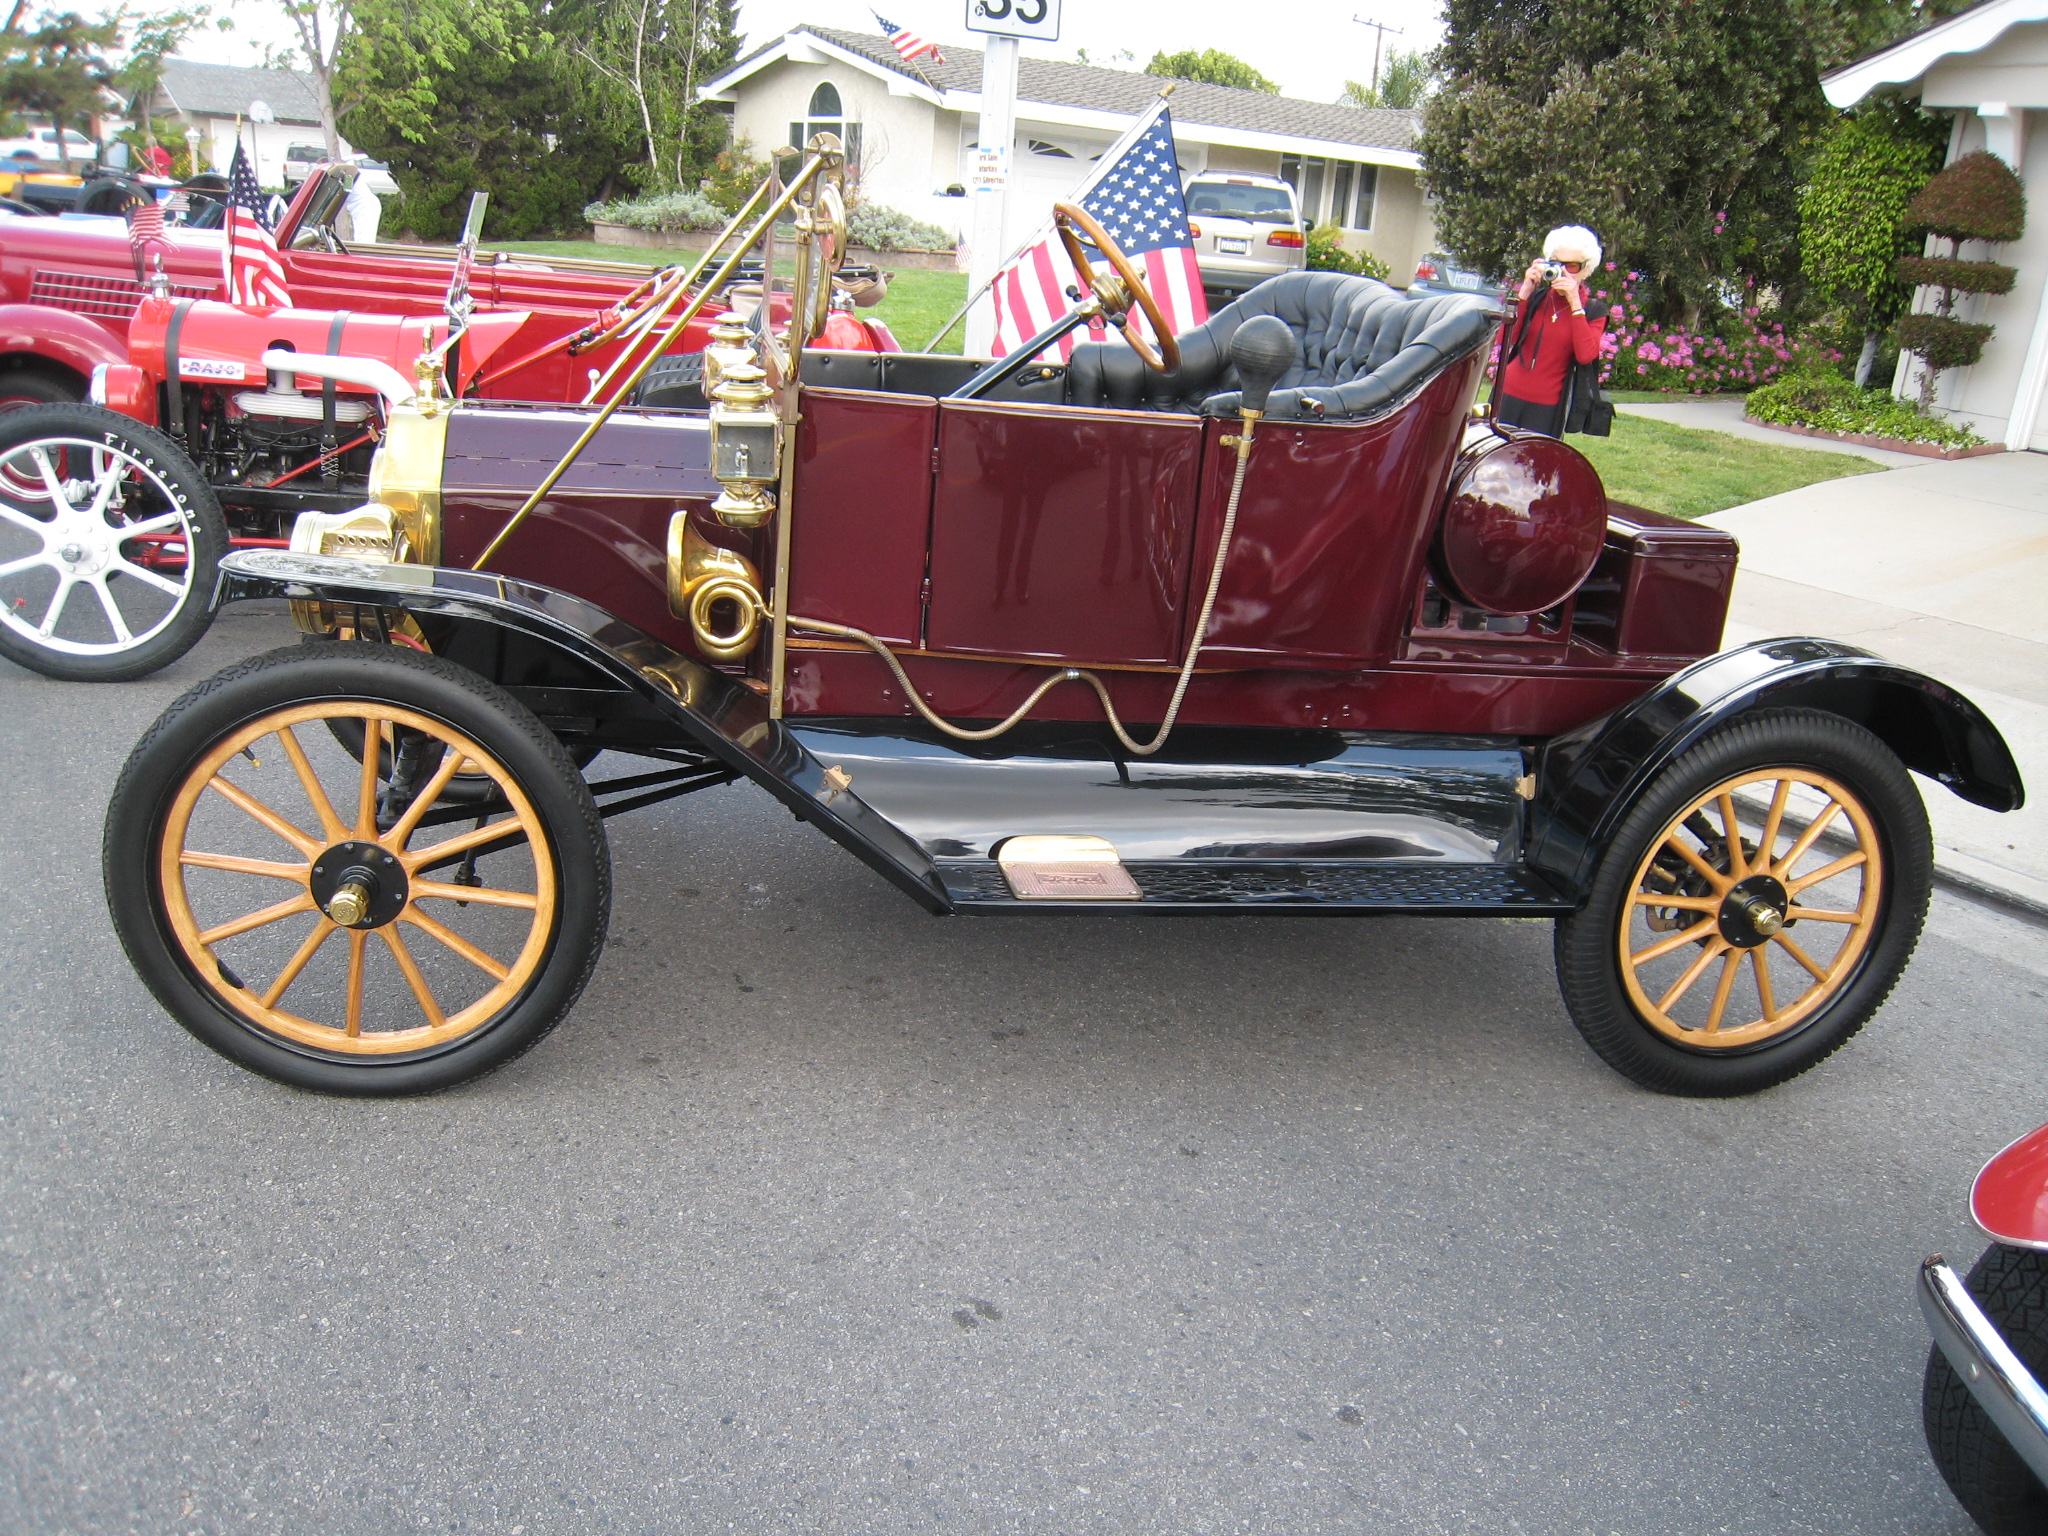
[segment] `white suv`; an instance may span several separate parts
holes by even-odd
[[[1205,287],[1234,296],[1271,277],[1306,267],[1306,233],[1293,186],[1277,178],[1246,173],[1199,173],[1189,179],[1184,191],[1197,262]]]

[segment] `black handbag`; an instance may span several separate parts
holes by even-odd
[[[1564,423],[1564,432],[1605,437],[1610,436],[1615,413],[1614,405],[1601,388],[1601,362],[1595,362],[1574,366],[1568,379],[1569,397]]]

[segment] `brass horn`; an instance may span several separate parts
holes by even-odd
[[[667,542],[668,597],[671,613],[689,624],[695,645],[703,656],[714,661],[734,661],[749,655],[758,642],[761,625],[768,612],[758,572],[746,557],[713,544],[688,525],[688,513],[679,510],[670,521]],[[721,632],[715,624],[718,605],[728,602],[734,606],[739,614],[732,628]]]

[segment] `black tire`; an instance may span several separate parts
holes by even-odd
[[[0,414],[0,655],[47,676],[69,681],[121,682],[150,674],[182,656],[202,637],[211,622],[219,562],[229,545],[226,523],[215,493],[189,458],[164,434],[99,406],[73,403],[29,406]],[[63,512],[38,476],[40,463],[50,463],[64,500]],[[91,515],[94,500],[110,483],[114,501],[98,516]]]
[[[134,183],[114,178],[104,178],[84,183],[80,188],[75,206],[76,211],[83,214],[118,215],[125,213],[129,207],[145,200],[144,195]]]
[[[701,353],[663,356],[654,363],[636,390],[635,403],[651,407],[689,409],[703,409],[706,404],[703,388],[703,358]]]
[[[1952,1493],[1988,1536],[2039,1536],[2048,1530],[2048,1492],[1982,1409],[1938,1346],[1931,1348],[1923,1382],[1922,1407],[1923,1428],[1932,1458]],[[2021,1360],[2038,1379],[2048,1379],[2048,1253],[1993,1244],[1986,1249],[1968,1275],[1965,1284]]]
[[[1655,1091],[1696,1098],[1756,1093],[1808,1070],[1852,1037],[1890,994],[1916,946],[1932,890],[1932,847],[1925,809],[1906,769],[1880,739],[1847,719],[1814,710],[1767,710],[1745,715],[1713,732],[1663,770],[1629,810],[1603,855],[1584,907],[1556,924],[1555,953],[1559,986],[1574,1023],[1600,1058],[1632,1081]],[[1827,814],[1850,831],[1860,864],[1837,877],[1858,887],[1852,907],[1838,910],[1823,891],[1813,910],[1828,910],[1829,919],[1804,917],[1787,885],[1838,859],[1839,851],[1824,842],[1785,862],[1784,881],[1762,896],[1770,877],[1746,825],[1737,838],[1749,878],[1721,893],[1719,882],[1734,880],[1723,830],[1720,850],[1700,835],[1698,801],[1753,775],[1767,783],[1828,783],[1857,804]],[[1624,942],[1634,958],[1662,949],[1656,960],[1698,978],[1719,958],[1724,972],[1711,989],[1711,1022],[1687,1029],[1668,993],[1651,998],[1647,970],[1623,962]],[[1774,939],[1731,930],[1730,902],[1755,898],[1775,907],[1782,929]],[[1735,976],[1757,997],[1758,1020],[1715,1035],[1735,1000]],[[1805,989],[1785,1003],[1756,972],[1788,965],[1787,955],[1801,956],[1792,983]],[[1703,844],[1696,850],[1717,875],[1711,884],[1672,848],[1680,833]],[[1627,937],[1639,919],[1671,936],[1636,950]],[[1788,817],[1773,842],[1773,857],[1797,848],[1796,819]],[[1827,944],[1818,963],[1828,976],[1810,980],[1807,949]],[[1684,908],[1656,908],[1653,893],[1667,890]]]
[[[109,907],[128,958],[158,1001],[199,1040],[246,1068],[290,1085],[347,1096],[440,1091],[512,1061],[551,1031],[578,998],[601,953],[609,913],[610,871],[603,827],[589,792],[558,741],[522,704],[479,676],[443,659],[369,642],[339,642],[321,648],[288,647],[230,666],[171,705],[134,750],[112,795],[102,859]],[[341,812],[356,806],[363,774],[317,722],[350,711],[459,751],[452,765],[437,749],[429,763],[495,770],[514,810],[525,835],[467,881],[437,846],[486,835],[484,830],[408,827],[405,818],[427,809],[423,784],[412,807],[379,805],[374,838],[361,820],[326,825],[305,785],[308,773]],[[367,874],[367,910],[348,928],[333,883],[344,865]],[[300,834],[296,844],[239,808],[230,791],[274,807]],[[236,832],[259,838],[265,869],[234,869],[209,861],[232,855]],[[283,888],[298,908],[227,935],[241,916],[276,910],[247,904]],[[276,863],[277,849],[296,847],[300,862]],[[265,879],[257,893],[219,883]],[[246,741],[254,767],[244,768],[236,743]],[[489,968],[464,955],[462,943],[481,953]],[[296,940],[298,918],[314,919]]]
[[[38,405],[75,403],[83,400],[82,390],[47,372],[27,367],[14,367],[0,371],[0,414]]]

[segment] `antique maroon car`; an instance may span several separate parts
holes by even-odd
[[[1795,637],[1717,653],[1737,550],[1726,534],[1612,503],[1579,453],[1472,414],[1499,314],[1482,295],[1404,295],[1368,279],[1308,271],[1262,284],[1187,335],[1166,336],[1137,272],[1081,208],[1056,211],[1076,271],[1075,312],[1001,361],[804,350],[823,317],[839,157],[825,141],[784,195],[799,225],[789,334],[725,323],[704,355],[710,412],[674,408],[659,388],[603,410],[431,399],[395,409],[373,504],[287,552],[239,551],[223,563],[235,597],[286,597],[315,641],[234,665],[175,703],[137,748],[112,798],[104,846],[108,899],[128,955],[166,1009],[204,1042],[258,1073],[329,1092],[373,1094],[434,1090],[492,1068],[534,1045],[574,1004],[602,947],[611,888],[602,817],[732,780],[753,782],[932,913],[1433,914],[1555,918],[1557,971],[1572,1018],[1605,1061],[1656,1091],[1727,1096],[1785,1081],[1839,1048],[1885,999],[1909,959],[1930,894],[1930,835],[1910,769],[1996,810],[2022,802],[2015,762],[1987,718],[1943,684],[1846,645]],[[1046,362],[1059,334],[1095,317],[1123,332]],[[582,769],[611,752],[653,760],[647,770],[586,781]]]
[[[19,302],[0,303],[0,483],[16,490],[17,506],[0,510],[0,654],[48,675],[74,680],[127,680],[163,666],[194,644],[210,622],[217,560],[228,546],[284,548],[299,513],[345,513],[363,504],[389,405],[412,395],[423,356],[448,395],[468,399],[572,401],[600,398],[630,372],[638,348],[663,345],[671,387],[694,364],[714,316],[705,311],[671,341],[666,320],[687,292],[692,271],[608,262],[504,259],[475,249],[480,199],[462,246],[344,248],[329,224],[354,168],[331,167],[307,185],[279,226],[295,307],[251,310],[208,298],[220,284],[219,233],[177,228],[135,249],[118,219],[63,221],[0,215],[0,290]],[[885,324],[855,316],[843,292],[829,313],[820,346],[895,350]],[[278,353],[351,357],[357,366],[314,376],[263,360]],[[127,420],[73,404],[83,395]],[[744,283],[728,295],[750,303]]]
[[[1919,1300],[1934,1339],[1923,1381],[1923,1427],[1935,1464],[1959,1501],[1988,1536],[2035,1536],[2048,1526],[2048,1348],[2048,1126],[2041,1126],[2004,1149],[1981,1170],[1971,1192],[1970,1215],[1992,1241],[1963,1279],[1937,1253],[1923,1262],[1919,1277]]]

